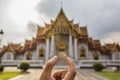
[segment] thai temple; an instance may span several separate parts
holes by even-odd
[[[73,20],[69,20],[66,15],[62,7],[61,7],[59,12],[55,20],[51,20],[51,23],[49,24],[45,24],[45,26],[43,27],[38,26],[36,37],[32,38],[32,40],[27,40],[26,38],[24,46],[20,46],[22,45],[20,44],[9,43],[7,46],[3,46],[0,51],[0,54],[1,64],[8,66],[18,66],[20,63],[25,61],[30,63],[31,67],[37,67],[44,66],[44,63],[54,56],[58,54],[59,52],[63,52],[72,59],[75,64],[75,65],[77,68],[82,67],[88,67],[92,66],[93,63],[98,62],[102,62],[105,66],[118,64],[118,61],[120,64],[120,48],[119,44],[115,43],[109,43],[102,45],[101,44],[100,40],[96,40],[89,36],[87,28],[87,26],[80,26],[79,24],[75,24]],[[65,66],[61,64],[63,63],[57,63],[59,64],[55,67],[58,67]]]

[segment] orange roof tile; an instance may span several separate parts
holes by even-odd
[[[26,40],[25,43],[25,45],[31,45],[32,41],[33,40]]]
[[[93,39],[92,38],[88,38],[88,43],[93,43]]]
[[[88,27],[80,27],[81,33],[81,35],[88,35],[87,28]]]
[[[93,40],[93,43],[96,45],[101,45],[100,42],[100,40]]]
[[[111,50],[114,46],[114,44],[112,44],[108,43],[110,44],[105,44],[105,47],[109,50]]]
[[[38,30],[37,35],[39,35],[43,36],[45,32],[45,28],[41,27],[38,27]]]

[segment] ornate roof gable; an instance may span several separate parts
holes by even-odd
[[[53,27],[70,27],[69,21],[66,16],[62,7],[61,8],[58,14],[58,15],[53,23]]]

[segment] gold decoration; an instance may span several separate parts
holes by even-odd
[[[72,19],[71,21],[69,20],[68,20],[66,15],[65,14],[63,9],[61,7],[61,9],[58,15],[55,20],[56,21],[51,20],[51,24],[47,24],[45,25],[44,34],[46,38],[50,38],[52,35],[52,34],[56,35],[65,34],[69,35],[69,34],[73,36],[76,36],[80,34],[79,25],[80,24],[74,24]]]
[[[93,56],[94,60],[98,60],[99,58],[99,54],[95,51],[93,54]]]
[[[86,57],[86,53],[85,55],[86,51],[84,47],[81,47],[80,50],[80,59],[85,59]]]
[[[58,52],[62,52],[60,51],[65,52],[66,52],[67,46],[64,41],[59,41],[61,42],[58,42],[57,48]]]
[[[32,60],[32,55],[29,51],[26,56],[27,61],[28,60]]]
[[[44,58],[44,54],[45,52],[44,48],[40,48],[39,51],[39,59],[43,59]]]

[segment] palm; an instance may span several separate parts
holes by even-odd
[[[75,76],[70,74],[72,73],[67,70],[62,70],[54,72],[52,76],[53,80],[73,80],[74,77]]]

